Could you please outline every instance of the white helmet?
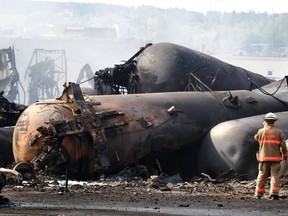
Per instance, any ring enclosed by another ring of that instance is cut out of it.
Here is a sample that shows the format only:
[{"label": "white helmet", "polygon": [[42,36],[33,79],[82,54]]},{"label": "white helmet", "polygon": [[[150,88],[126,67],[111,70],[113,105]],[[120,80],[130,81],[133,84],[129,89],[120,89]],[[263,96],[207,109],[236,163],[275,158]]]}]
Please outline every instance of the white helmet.
[{"label": "white helmet", "polygon": [[278,119],[276,115],[274,113],[270,112],[268,113],[267,113],[264,119],[266,121],[277,121]]}]

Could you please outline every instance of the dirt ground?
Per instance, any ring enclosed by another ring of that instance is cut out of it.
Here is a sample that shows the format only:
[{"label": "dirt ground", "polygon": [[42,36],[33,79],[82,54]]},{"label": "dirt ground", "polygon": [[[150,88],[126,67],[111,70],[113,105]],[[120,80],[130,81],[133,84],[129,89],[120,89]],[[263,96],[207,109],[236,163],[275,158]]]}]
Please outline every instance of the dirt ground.
[{"label": "dirt ground", "polygon": [[[121,176],[115,176],[113,177],[105,178],[95,181],[82,182],[78,181],[69,181],[66,189],[64,180],[48,177],[41,177],[31,181],[25,181],[20,185],[8,185],[1,191],[2,199],[2,203],[0,206],[0,215],[97,215],[174,215],[262,215],[287,215],[288,209],[287,199],[288,195],[288,177],[281,178],[281,185],[280,200],[270,200],[268,197],[269,185],[267,185],[266,196],[260,200],[256,200],[253,198],[255,186],[255,180],[247,181],[236,179],[231,179],[220,182],[212,182],[205,177],[192,180],[189,182],[173,183],[167,183],[157,176],[153,176],[146,180],[144,180],[138,177],[128,178]],[[177,177],[173,180],[177,182]]]}]

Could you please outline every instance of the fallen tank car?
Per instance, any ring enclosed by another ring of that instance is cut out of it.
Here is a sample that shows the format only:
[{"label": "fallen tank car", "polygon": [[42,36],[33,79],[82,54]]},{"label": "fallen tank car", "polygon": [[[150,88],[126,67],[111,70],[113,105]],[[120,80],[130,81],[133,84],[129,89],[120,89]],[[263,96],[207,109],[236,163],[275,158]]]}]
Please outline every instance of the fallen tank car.
[{"label": "fallen tank car", "polygon": [[123,64],[115,65],[115,67],[107,68],[96,71],[95,76],[95,91],[89,91],[93,94],[103,94],[138,93],[166,92],[185,91],[194,91],[213,90],[217,91],[224,90],[251,90],[256,88],[255,82],[259,87],[270,83],[274,81],[261,75],[227,63],[213,57],[186,47],[171,43],[159,43],[157,44],[148,44],[140,49],[139,51]]},{"label": "fallen tank car", "polygon": [[10,126],[14,126],[16,123],[18,119],[21,114],[27,107],[28,106],[20,104],[12,102],[11,102],[3,96],[3,92],[0,92],[0,127]]},{"label": "fallen tank car", "polygon": [[14,159],[12,147],[13,134],[14,128],[13,126],[9,127],[0,127],[0,141],[1,139],[0,145],[1,149],[0,154],[0,167],[6,167],[10,165],[14,162]]},{"label": "fallen tank car", "polygon": [[25,110],[27,106],[12,102],[19,96],[18,87],[19,79],[19,75],[16,66],[14,51],[14,48],[10,47],[7,49],[1,49],[0,52],[0,145],[1,149],[0,154],[0,167],[5,166],[14,162],[14,158],[12,152],[12,140],[14,127],[21,113]]},{"label": "fallen tank car", "polygon": [[[179,92],[121,95],[83,96],[78,84],[70,83],[65,88],[60,98],[39,102],[31,105],[20,116],[15,127],[13,139],[13,150],[15,161],[19,164],[27,162],[37,169],[47,168],[56,173],[63,173],[67,169],[69,178],[84,179],[100,173],[112,173],[134,163],[147,159],[158,159],[163,171],[171,175],[174,172],[181,173],[187,177],[195,175],[195,169],[197,162],[197,157],[193,157],[192,152],[197,156],[203,137],[216,125],[225,121],[257,115],[269,112],[279,112],[287,110],[287,105],[271,96],[247,90],[195,92]],[[187,153],[188,158],[182,154],[177,158],[168,156],[181,151]],[[168,157],[170,162],[163,163]]]},{"label": "fallen tank car", "polygon": [[[257,163],[255,155],[259,147],[258,142],[254,140],[254,134],[264,125],[262,124],[264,115],[257,115],[254,116],[227,121],[221,123],[212,128],[202,141],[198,156],[198,166],[199,172],[207,174],[212,178],[216,178],[231,170],[240,175],[246,175],[253,179],[257,176],[258,169],[257,168]],[[264,93],[280,101],[284,104],[288,104],[288,96],[287,92],[288,88],[288,78],[286,75],[283,79],[253,91],[260,93]],[[278,119],[275,125],[283,131],[287,140],[288,138],[288,124],[287,120],[288,112],[280,112],[276,113]],[[287,164],[282,163],[281,175],[287,173],[288,169]],[[217,163],[211,163],[211,161],[217,161]]]},{"label": "fallen tank car", "polygon": [[0,92],[0,145],[1,149],[0,154],[0,167],[5,167],[10,164],[14,163],[14,159],[12,151],[12,144],[14,127],[18,119],[21,114],[26,108],[27,106],[8,101],[3,95],[3,91],[1,94]]},{"label": "fallen tank car", "polygon": [[[198,166],[199,172],[207,174],[211,177],[216,179],[224,173],[228,173],[231,169],[236,175],[242,175],[250,179],[256,179],[258,172],[258,163],[256,159],[256,152],[259,148],[258,142],[253,138],[255,134],[263,125],[262,123],[264,115],[258,115],[256,116],[242,118],[235,120],[226,121],[219,124],[212,128],[202,141],[198,156]],[[288,124],[287,120],[288,112],[279,112],[274,114],[280,119],[274,124],[283,131],[286,137],[288,133]],[[284,168],[284,164],[282,164],[282,169],[281,173],[285,173],[287,168]],[[215,161],[215,163],[211,163],[211,161]]]}]

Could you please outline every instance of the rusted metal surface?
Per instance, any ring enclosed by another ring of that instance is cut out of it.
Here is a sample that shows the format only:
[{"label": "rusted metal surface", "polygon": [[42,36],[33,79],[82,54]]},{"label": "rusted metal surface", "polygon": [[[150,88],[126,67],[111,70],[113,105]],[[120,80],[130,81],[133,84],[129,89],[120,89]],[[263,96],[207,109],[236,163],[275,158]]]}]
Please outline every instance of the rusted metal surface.
[{"label": "rusted metal surface", "polygon": [[[29,106],[20,117],[16,125],[13,140],[13,150],[16,161],[31,161],[36,168],[48,167],[55,171],[63,172],[68,164],[70,176],[76,178],[88,178],[97,173],[106,173],[121,169],[138,161],[149,157],[156,158],[166,154],[193,146],[198,150],[202,139],[212,127],[223,121],[246,117],[268,112],[278,112],[287,110],[287,106],[274,98],[266,95],[244,90],[227,92],[183,92],[125,95],[89,96],[83,96],[78,85],[71,83],[64,89],[63,95],[57,99],[40,102]],[[195,157],[192,161],[197,162]]]}]

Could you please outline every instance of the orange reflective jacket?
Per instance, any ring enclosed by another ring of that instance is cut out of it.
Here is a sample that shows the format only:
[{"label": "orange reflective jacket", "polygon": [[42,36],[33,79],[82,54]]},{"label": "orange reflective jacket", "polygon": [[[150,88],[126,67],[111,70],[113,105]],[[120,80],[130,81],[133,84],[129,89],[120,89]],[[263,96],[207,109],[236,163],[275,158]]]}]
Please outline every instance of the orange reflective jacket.
[{"label": "orange reflective jacket", "polygon": [[269,126],[265,126],[265,127],[260,129],[254,137],[259,143],[259,162],[269,161],[270,162],[281,162],[282,158],[282,153],[284,157],[285,156],[287,155],[287,150],[285,142],[285,138],[283,132],[279,129],[270,125]]}]

